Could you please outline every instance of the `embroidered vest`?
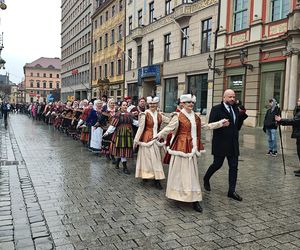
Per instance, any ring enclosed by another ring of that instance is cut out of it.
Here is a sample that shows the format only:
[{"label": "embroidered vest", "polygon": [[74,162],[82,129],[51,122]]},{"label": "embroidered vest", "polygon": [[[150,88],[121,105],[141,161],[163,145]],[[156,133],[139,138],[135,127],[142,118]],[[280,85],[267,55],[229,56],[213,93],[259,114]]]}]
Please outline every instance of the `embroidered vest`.
[{"label": "embroidered vest", "polygon": [[[153,138],[153,132],[154,122],[152,116],[147,112],[146,111],[145,120],[145,127],[142,135],[141,136],[140,141],[143,142],[147,143],[148,142]],[[162,117],[160,113],[158,113],[157,116],[158,122],[157,126],[158,130],[157,132],[159,132],[162,121]]]},{"label": "embroidered vest", "polygon": [[[179,123],[177,131],[175,136],[173,142],[170,147],[172,151],[180,151],[184,153],[191,153],[193,148],[193,142],[191,131],[191,123],[189,119],[182,113],[179,113],[178,117]],[[199,151],[204,149],[203,145],[201,142],[201,120],[196,114],[195,116],[197,139],[197,147],[196,151],[200,152]]]}]

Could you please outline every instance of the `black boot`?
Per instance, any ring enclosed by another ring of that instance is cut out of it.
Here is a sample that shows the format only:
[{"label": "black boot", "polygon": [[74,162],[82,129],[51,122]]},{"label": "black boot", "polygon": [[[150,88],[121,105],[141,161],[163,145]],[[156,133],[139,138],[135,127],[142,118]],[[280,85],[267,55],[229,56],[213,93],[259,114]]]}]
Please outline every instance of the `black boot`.
[{"label": "black boot", "polygon": [[198,200],[197,202],[193,202],[193,206],[194,210],[196,210],[198,212],[202,213],[203,210]]},{"label": "black boot", "polygon": [[155,180],[155,185],[157,189],[162,190],[163,188],[160,182],[160,180]]},{"label": "black boot", "polygon": [[123,166],[123,172],[128,175],[130,174],[130,173],[127,167],[127,162],[122,162]]},{"label": "black boot", "polygon": [[121,158],[119,158],[117,159],[115,164],[116,164],[115,168],[118,169],[119,169],[119,165],[121,161]]},{"label": "black boot", "polygon": [[113,164],[117,164],[115,163],[117,162],[114,156],[112,154],[110,157],[112,161]]}]

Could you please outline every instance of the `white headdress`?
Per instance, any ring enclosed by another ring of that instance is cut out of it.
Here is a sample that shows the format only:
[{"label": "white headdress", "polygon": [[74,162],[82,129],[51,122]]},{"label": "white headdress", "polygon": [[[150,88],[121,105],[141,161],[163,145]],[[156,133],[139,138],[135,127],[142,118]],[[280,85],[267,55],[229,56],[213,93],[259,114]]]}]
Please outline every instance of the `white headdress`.
[{"label": "white headdress", "polygon": [[189,94],[184,94],[186,95],[181,95],[180,98],[180,102],[194,102],[195,104],[196,100],[196,96]]},{"label": "white headdress", "polygon": [[159,97],[155,97],[149,96],[146,98],[147,103],[150,104],[154,104],[159,102]]}]

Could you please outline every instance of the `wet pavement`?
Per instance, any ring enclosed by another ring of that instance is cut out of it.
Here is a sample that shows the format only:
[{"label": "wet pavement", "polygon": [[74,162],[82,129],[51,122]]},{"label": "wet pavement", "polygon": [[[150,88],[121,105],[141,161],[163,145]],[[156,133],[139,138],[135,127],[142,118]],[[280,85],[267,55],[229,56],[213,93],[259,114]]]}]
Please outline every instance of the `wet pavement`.
[{"label": "wet pavement", "polygon": [[[133,173],[128,176],[119,171],[106,159],[91,153],[77,141],[40,122],[31,120],[24,115],[14,114],[10,116],[9,126],[6,131],[0,118],[0,250],[17,249],[177,249],[300,249],[300,178],[294,176],[293,171],[299,167],[294,140],[290,139],[290,132],[283,132],[283,140],[287,174],[284,176],[281,153],[276,157],[267,156],[266,135],[258,128],[242,128],[240,135],[241,152],[237,190],[244,200],[239,202],[227,198],[228,180],[228,167],[226,163],[211,179],[212,192],[203,191],[203,214],[196,213],[190,205],[169,200],[165,196],[165,190],[157,190],[150,181],[144,186],[140,180],[136,180]],[[212,161],[210,150],[211,131],[204,134],[206,154],[199,159],[199,169],[201,184],[203,175]],[[129,161],[129,167],[134,173],[134,161]]]}]

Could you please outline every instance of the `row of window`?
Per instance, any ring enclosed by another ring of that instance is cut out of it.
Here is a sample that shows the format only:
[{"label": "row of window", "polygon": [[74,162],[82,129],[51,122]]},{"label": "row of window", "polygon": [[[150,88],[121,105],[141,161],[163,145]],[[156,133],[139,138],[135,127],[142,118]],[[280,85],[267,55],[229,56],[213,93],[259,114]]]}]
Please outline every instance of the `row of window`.
[{"label": "row of window", "polygon": [[[42,82],[42,85],[40,81],[36,81],[34,85],[34,81],[32,79],[30,82],[30,87],[32,88],[36,87],[35,88],[48,88],[52,89],[53,87],[53,82],[49,82],[48,87],[47,87],[47,83],[46,81]],[[58,80],[56,83],[56,88],[60,88],[60,83]]]},{"label": "row of window", "polygon": [[67,62],[63,64],[62,65],[62,70],[63,72],[67,70],[69,70],[80,67],[81,66],[90,62],[90,51],[88,51],[78,56]]},{"label": "row of window", "polygon": [[[250,0],[234,0],[233,5],[233,30],[238,31],[247,28],[249,25],[249,14]],[[286,18],[290,8],[291,0],[270,0],[270,21],[274,21]],[[148,10],[148,23],[150,24],[157,20],[154,14],[154,1],[149,3]],[[173,10],[172,5],[172,0],[165,0],[165,15],[171,14]],[[143,9],[139,9],[137,13],[137,21],[139,27],[144,25],[143,20],[144,16]],[[133,17],[131,14],[128,18],[128,29],[130,35],[133,29]],[[182,3],[186,3],[194,1],[183,0]]]},{"label": "row of window", "polygon": [[[90,4],[91,0],[83,0],[68,16],[65,21],[63,21],[62,25],[62,29],[63,29],[72,23],[83,11],[86,7]],[[73,7],[73,5],[78,3],[77,1],[71,0],[73,1],[68,1],[68,4],[64,7],[62,9],[62,16],[66,16],[67,12]]]},{"label": "row of window", "polygon": [[[50,72],[48,76],[47,73],[43,73],[43,75],[42,73],[43,77],[47,77],[52,78],[53,76],[52,72],[51,74]],[[36,74],[37,77],[40,77],[41,75],[38,71]],[[33,71],[32,73],[31,71],[30,76],[33,77],[34,75]],[[60,75],[58,74],[56,74],[56,78],[60,78]]]},{"label": "row of window", "polygon": [[82,84],[81,88],[82,87],[86,87],[86,89],[88,85],[84,85],[87,84],[90,82],[90,71],[88,70],[81,72],[77,74],[68,76],[69,77],[63,77],[62,80],[62,86],[67,87],[75,85]]},{"label": "row of window", "polygon": [[[206,53],[210,51],[211,41],[212,29],[211,22],[212,24],[212,20],[210,17],[209,19],[202,21],[201,42],[201,53]],[[188,46],[189,38],[188,40],[189,34],[189,27],[184,27],[181,31],[182,35],[181,36],[181,57],[183,57],[188,56]],[[164,60],[165,62],[170,60],[171,48],[172,44],[171,41],[171,33],[164,35]],[[152,41],[148,41],[148,65],[152,65],[153,64],[154,56],[154,40],[150,40]],[[137,68],[141,67],[142,55],[142,45],[138,45],[140,46],[137,46]],[[132,70],[132,60],[129,58],[132,58],[132,49],[129,49],[128,52],[128,70]]]},{"label": "row of window", "polygon": [[[103,40],[103,36],[99,37],[99,43],[98,42],[96,38],[94,41],[93,51],[96,52],[98,50],[98,46],[97,45],[99,44],[99,50],[102,50],[103,48],[107,48],[109,44],[109,34],[107,33],[105,33],[104,36],[104,42]],[[121,23],[118,27],[118,32],[117,36],[118,41],[121,41],[122,39],[123,30],[123,26]],[[115,29],[112,29],[110,33],[110,46],[111,45],[115,44]]]},{"label": "row of window", "polygon": [[103,67],[100,64],[98,67],[94,67],[94,72],[93,76],[94,80],[105,78],[108,78],[108,72],[110,72],[110,77],[114,77],[115,75],[120,76],[122,73],[122,60],[120,59],[115,63],[113,60],[110,64],[104,64]]},{"label": "row of window", "polygon": [[81,19],[76,25],[65,34],[62,37],[62,45],[63,45],[69,41],[74,37],[78,35],[78,33],[88,26],[89,24],[90,26],[90,19],[91,21],[90,13],[89,13]]},{"label": "row of window", "polygon": [[[233,27],[234,31],[238,31],[249,27],[249,10],[250,0],[236,0],[234,1],[233,22]],[[270,21],[276,21],[281,19],[286,18],[290,8],[291,2],[291,0],[270,0]]]},{"label": "row of window", "polygon": [[[117,8],[119,12],[121,12],[123,9],[123,1],[125,0],[119,0],[118,3],[118,8],[115,6],[117,5],[112,5],[112,6],[109,11],[108,9],[103,16],[102,14],[99,18],[99,24],[100,26],[105,22],[109,20],[109,18],[111,18],[115,16],[116,15]],[[99,7],[107,1],[103,0],[96,0],[97,2],[97,7]],[[94,28],[96,29],[98,26],[98,20],[97,18],[94,22]]]},{"label": "row of window", "polygon": [[88,33],[84,35],[80,38],[76,40],[76,41],[66,48],[62,50],[62,60],[67,57],[75,53],[80,50],[84,47],[90,44],[91,40],[91,32],[88,32]]}]

